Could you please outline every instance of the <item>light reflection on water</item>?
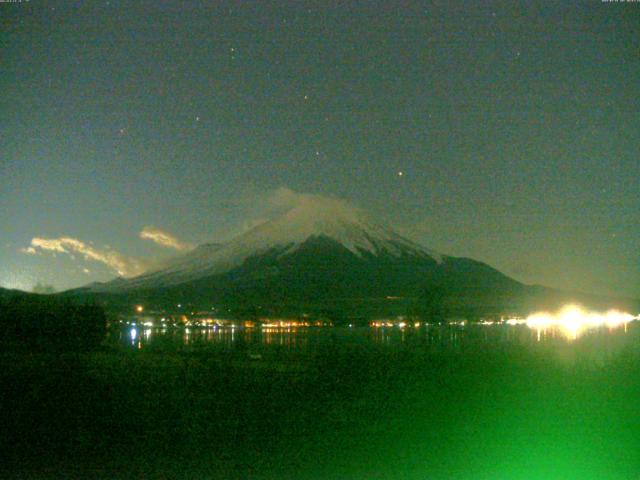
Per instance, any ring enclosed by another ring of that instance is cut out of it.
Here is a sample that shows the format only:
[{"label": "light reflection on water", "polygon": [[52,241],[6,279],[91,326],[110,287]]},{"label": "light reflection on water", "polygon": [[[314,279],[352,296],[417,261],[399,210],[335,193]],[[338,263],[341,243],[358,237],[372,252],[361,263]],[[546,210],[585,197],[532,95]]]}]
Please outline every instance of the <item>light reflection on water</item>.
[{"label": "light reflection on water", "polygon": [[492,325],[440,326],[424,325],[418,328],[383,327],[379,328],[366,327],[290,328],[243,328],[237,327],[193,328],[146,328],[141,332],[134,327],[116,329],[110,332],[110,342],[138,349],[153,348],[157,350],[191,347],[213,346],[223,349],[244,349],[255,351],[281,350],[300,352],[312,352],[327,346],[354,345],[365,346],[369,345],[393,348],[412,348],[436,352],[454,352],[495,348],[504,345],[516,345],[564,355],[585,352],[598,356],[607,355],[629,348],[640,350],[640,327],[637,321],[614,328],[604,327],[592,330],[577,339],[568,339],[565,332],[558,328],[531,329],[524,325],[514,325],[496,324]]}]

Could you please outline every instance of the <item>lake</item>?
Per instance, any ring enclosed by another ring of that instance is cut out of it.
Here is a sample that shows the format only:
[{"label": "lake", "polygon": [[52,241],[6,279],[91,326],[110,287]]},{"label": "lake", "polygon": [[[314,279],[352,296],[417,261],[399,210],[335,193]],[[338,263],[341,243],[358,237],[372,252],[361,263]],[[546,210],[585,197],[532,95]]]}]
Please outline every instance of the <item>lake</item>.
[{"label": "lake", "polygon": [[153,328],[141,326],[127,326],[112,329],[109,334],[109,343],[135,349],[173,350],[184,347],[195,349],[209,347],[222,350],[244,349],[250,354],[266,354],[278,352],[313,354],[326,348],[346,346],[354,347],[381,346],[388,349],[399,348],[434,353],[462,353],[470,351],[518,346],[532,351],[543,352],[551,358],[567,361],[578,356],[584,359],[586,355],[600,364],[620,352],[640,351],[640,322],[632,321],[614,328],[603,327],[582,331],[574,336],[556,327],[543,329],[503,323],[499,324],[433,325],[424,324],[417,328],[381,327],[353,327],[249,328],[239,327]]},{"label": "lake", "polygon": [[2,397],[0,445],[2,478],[117,478],[356,480],[365,479],[504,480],[610,480],[640,478],[640,324],[632,322],[617,328],[602,327],[571,333],[556,328],[536,329],[523,325],[422,326],[418,328],[273,328],[149,329],[130,326],[111,330],[104,350],[82,354],[0,355],[0,389]]}]

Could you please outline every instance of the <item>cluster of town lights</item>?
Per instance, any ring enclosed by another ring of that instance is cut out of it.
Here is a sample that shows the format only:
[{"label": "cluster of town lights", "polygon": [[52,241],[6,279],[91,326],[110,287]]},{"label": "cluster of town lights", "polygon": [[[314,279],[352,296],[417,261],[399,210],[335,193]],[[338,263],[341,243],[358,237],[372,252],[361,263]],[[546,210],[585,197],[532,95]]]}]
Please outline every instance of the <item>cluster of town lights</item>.
[{"label": "cluster of town lights", "polygon": [[530,328],[538,331],[538,332],[553,328],[557,329],[570,339],[575,339],[582,333],[588,330],[596,328],[605,327],[611,329],[617,328],[622,326],[626,327],[629,322],[640,319],[628,313],[615,310],[611,310],[604,312],[588,311],[577,305],[567,305],[556,313],[542,312],[537,312],[530,315],[525,319],[511,319],[507,320],[507,324],[525,324]]},{"label": "cluster of town lights", "polygon": [[[626,328],[627,324],[635,320],[640,320],[640,315],[635,317],[628,313],[617,310],[610,310],[606,312],[589,311],[577,305],[570,304],[565,306],[555,313],[545,312],[536,312],[524,318],[509,318],[496,321],[483,319],[476,324],[481,325],[490,325],[503,324],[515,326],[520,325],[525,325],[531,329],[541,332],[552,330],[558,331],[569,339],[575,339],[580,335],[588,330],[603,327],[610,329],[621,327]],[[379,328],[396,326],[402,328],[411,325],[403,321],[398,322],[384,321],[375,321],[370,323],[370,326]],[[447,322],[448,325],[464,326],[469,323],[464,320]],[[421,323],[415,323],[414,327],[419,327]]]},{"label": "cluster of town lights", "polygon": [[[614,329],[622,326],[626,329],[627,324],[635,320],[640,320],[640,315],[635,317],[628,313],[617,310],[610,310],[606,312],[589,311],[577,305],[570,304],[565,306],[555,313],[545,312],[535,312],[524,318],[509,318],[496,321],[484,319],[476,323],[482,325],[506,324],[511,325],[524,325],[540,333],[549,330],[559,331],[569,339],[575,339],[587,330],[603,327]],[[240,326],[247,328],[260,326],[264,329],[284,329],[317,326],[332,326],[331,322],[321,321],[279,319],[264,319],[257,321],[248,321],[240,322]],[[173,320],[186,326],[211,327],[215,328],[225,326],[236,327],[235,323],[225,320],[209,318],[190,319],[185,315],[180,315],[178,319]],[[417,328],[421,326],[421,322],[410,322],[404,317],[398,317],[393,320],[378,320],[368,323],[372,327],[380,328],[389,327],[398,327],[402,329],[410,326]],[[464,320],[446,322],[450,325],[465,326],[468,322]],[[148,319],[140,324],[149,327],[155,326],[155,323]],[[136,304],[135,311],[139,314],[144,312],[144,307]],[[161,322],[164,328],[169,319],[162,317]],[[125,322],[134,326],[136,322]]]}]

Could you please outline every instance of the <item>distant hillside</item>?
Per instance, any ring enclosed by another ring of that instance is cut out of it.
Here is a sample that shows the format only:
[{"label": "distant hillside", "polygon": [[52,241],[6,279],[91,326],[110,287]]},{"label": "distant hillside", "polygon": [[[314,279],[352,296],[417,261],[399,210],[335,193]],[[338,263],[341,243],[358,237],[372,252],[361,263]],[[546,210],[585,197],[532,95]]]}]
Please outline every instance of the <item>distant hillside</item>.
[{"label": "distant hillside", "polygon": [[6,298],[18,296],[32,296],[34,297],[38,295],[32,293],[14,289],[7,289],[0,287],[0,298]]}]

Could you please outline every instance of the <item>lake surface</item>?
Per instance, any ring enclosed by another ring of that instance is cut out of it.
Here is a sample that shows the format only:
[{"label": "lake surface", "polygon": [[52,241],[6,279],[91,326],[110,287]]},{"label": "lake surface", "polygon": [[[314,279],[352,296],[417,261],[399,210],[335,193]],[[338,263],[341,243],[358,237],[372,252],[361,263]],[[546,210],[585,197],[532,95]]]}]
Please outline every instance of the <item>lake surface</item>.
[{"label": "lake surface", "polygon": [[0,448],[0,478],[218,479],[297,480],[623,480],[640,478],[640,323],[635,321],[615,328],[567,329],[539,329],[507,324],[366,328],[226,328],[157,329],[134,326],[111,329],[108,348],[79,355],[0,355]]},{"label": "lake surface", "polygon": [[[237,328],[156,330],[130,327],[113,332],[110,340],[134,356],[177,349],[199,359],[185,368],[192,369],[221,352],[219,368],[235,370],[223,391],[232,390],[252,371],[256,376],[255,385],[235,394],[243,403],[241,424],[247,429],[233,470],[255,478],[353,479],[576,480],[629,479],[640,478],[640,322],[634,321],[616,328],[603,327],[569,332],[560,328],[537,329],[522,325],[422,326],[418,328],[351,328],[245,329]],[[283,364],[306,366],[304,371],[270,368]],[[247,360],[258,353],[260,360]]]},{"label": "lake surface", "polygon": [[252,353],[283,352],[314,353],[330,347],[338,348],[342,346],[396,348],[423,351],[433,353],[456,353],[515,346],[553,356],[565,360],[571,360],[574,355],[588,355],[598,362],[606,361],[608,357],[621,352],[640,352],[640,322],[634,321],[612,328],[602,327],[583,331],[573,336],[559,328],[536,329],[521,325],[496,324],[490,325],[423,325],[417,328],[381,327],[363,327],[235,328],[227,327],[205,328],[153,328],[141,326],[129,326],[112,329],[109,334],[109,342],[124,347],[141,350],[151,349],[158,350],[166,349],[210,347],[225,350],[245,349]]}]

